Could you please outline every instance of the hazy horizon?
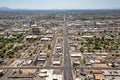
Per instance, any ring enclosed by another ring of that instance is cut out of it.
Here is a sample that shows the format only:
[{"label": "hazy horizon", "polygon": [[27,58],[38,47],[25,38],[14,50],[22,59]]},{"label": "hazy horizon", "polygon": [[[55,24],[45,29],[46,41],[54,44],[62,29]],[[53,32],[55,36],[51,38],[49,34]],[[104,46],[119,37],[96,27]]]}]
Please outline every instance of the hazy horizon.
[{"label": "hazy horizon", "polygon": [[118,4],[120,4],[120,0],[99,0],[101,1],[95,0],[0,0],[0,7],[6,7],[14,9],[120,9],[120,5]]}]

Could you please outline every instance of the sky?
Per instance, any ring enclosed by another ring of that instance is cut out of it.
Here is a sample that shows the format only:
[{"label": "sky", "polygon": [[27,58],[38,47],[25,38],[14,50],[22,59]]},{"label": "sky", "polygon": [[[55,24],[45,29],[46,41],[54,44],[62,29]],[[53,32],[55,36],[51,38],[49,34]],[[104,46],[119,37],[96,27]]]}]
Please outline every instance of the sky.
[{"label": "sky", "polygon": [[120,0],[0,0],[0,7],[8,7],[14,9],[120,9]]}]

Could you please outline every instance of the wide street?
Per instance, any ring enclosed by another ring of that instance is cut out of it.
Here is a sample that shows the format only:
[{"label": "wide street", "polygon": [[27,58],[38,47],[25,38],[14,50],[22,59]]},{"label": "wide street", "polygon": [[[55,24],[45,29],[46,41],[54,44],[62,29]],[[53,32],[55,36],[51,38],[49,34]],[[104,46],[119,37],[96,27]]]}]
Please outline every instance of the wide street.
[{"label": "wide street", "polygon": [[66,25],[64,23],[63,28],[63,32],[64,46],[64,67],[67,68],[65,67],[70,67],[69,69],[65,69],[64,72],[64,80],[73,80],[72,71],[71,67],[70,68],[71,65],[71,61],[69,53],[68,42],[68,38]]}]

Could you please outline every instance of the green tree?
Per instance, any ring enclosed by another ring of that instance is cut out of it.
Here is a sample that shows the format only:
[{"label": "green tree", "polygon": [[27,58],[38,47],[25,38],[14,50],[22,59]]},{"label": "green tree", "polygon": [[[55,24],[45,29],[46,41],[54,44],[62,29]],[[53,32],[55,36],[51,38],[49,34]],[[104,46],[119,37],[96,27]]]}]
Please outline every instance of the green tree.
[{"label": "green tree", "polygon": [[51,45],[49,43],[48,47],[49,51],[51,49]]},{"label": "green tree", "polygon": [[3,72],[0,72],[0,77],[2,77],[4,75]]}]

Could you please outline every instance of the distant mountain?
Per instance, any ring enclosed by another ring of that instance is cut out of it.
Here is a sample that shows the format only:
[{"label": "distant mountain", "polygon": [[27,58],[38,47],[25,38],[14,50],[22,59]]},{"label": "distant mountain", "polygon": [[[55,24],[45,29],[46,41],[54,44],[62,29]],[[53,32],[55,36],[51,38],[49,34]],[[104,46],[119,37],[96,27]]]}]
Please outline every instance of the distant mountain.
[{"label": "distant mountain", "polygon": [[0,10],[12,10],[10,8],[6,7],[0,7]]}]

